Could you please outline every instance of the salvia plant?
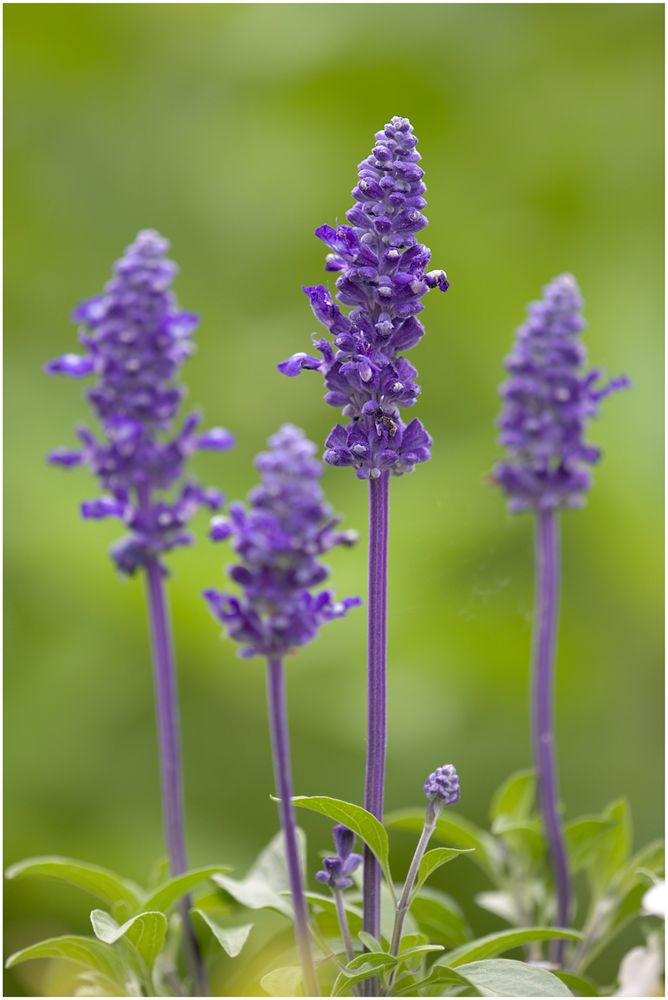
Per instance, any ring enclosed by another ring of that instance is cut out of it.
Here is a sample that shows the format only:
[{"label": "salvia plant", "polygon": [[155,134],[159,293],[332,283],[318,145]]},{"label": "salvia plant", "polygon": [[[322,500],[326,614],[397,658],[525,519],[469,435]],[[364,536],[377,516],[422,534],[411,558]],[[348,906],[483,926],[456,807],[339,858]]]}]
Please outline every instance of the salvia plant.
[{"label": "salvia plant", "polygon": [[[66,467],[87,465],[101,484],[102,496],[81,504],[84,518],[117,517],[128,532],[110,551],[120,574],[145,578],[153,655],[167,858],[143,887],[98,865],[50,855],[17,863],[6,872],[9,879],[49,878],[85,889],[102,905],[90,914],[93,935],[64,935],[28,946],[7,959],[9,967],[38,958],[67,959],[78,968],[77,995],[150,996],[245,995],[252,983],[269,996],[641,996],[661,993],[661,916],[665,915],[664,854],[661,841],[633,850],[629,807],[621,799],[599,813],[564,822],[558,794],[553,699],[559,596],[559,522],[562,511],[582,506],[599,453],[584,437],[603,397],[629,384],[624,377],[600,386],[600,372],[586,370],[580,295],[574,279],[565,274],[551,282],[518,331],[502,388],[501,443],[508,455],[491,474],[512,511],[534,514],[536,529],[536,604],[532,661],[533,768],[510,776],[492,800],[488,830],[459,815],[460,779],[455,763],[440,764],[424,781],[422,806],[384,813],[387,665],[387,572],[390,476],[409,472],[430,457],[431,439],[418,419],[405,423],[401,412],[419,397],[416,369],[403,356],[425,333],[418,316],[429,288],[449,289],[444,271],[429,270],[430,252],[416,237],[426,224],[423,175],[409,119],[395,117],[377,135],[371,155],[361,162],[347,224],[315,230],[330,251],[325,268],[337,276],[335,297],[325,285],[305,288],[314,312],[331,337],[314,337],[318,355],[299,352],[277,366],[288,377],[316,369],[324,378],[327,402],[343,412],[325,444],[324,463],[352,467],[369,489],[368,720],[363,804],[293,792],[284,668],[288,658],[315,639],[322,625],[345,616],[361,599],[334,597],[323,556],[357,540],[326,503],[321,483],[325,468],[304,431],[286,422],[255,461],[260,480],[245,504],[234,502],[223,515],[221,494],[184,477],[187,459],[195,449],[226,450],[232,435],[222,428],[201,432],[197,415],[173,427],[184,392],[175,379],[190,351],[197,318],[178,309],[171,288],[176,269],[165,257],[168,245],[157,233],[143,230],[119,262],[103,294],[84,303],[75,313],[83,353],[65,355],[46,366],[49,372],[96,379],[88,394],[100,431],[79,430],[80,448],[53,451],[50,462]],[[205,601],[243,658],[263,659],[280,830],[242,877],[223,864],[187,868],[175,662],[166,600],[167,552],[192,540],[186,526],[200,506],[214,511],[209,537],[234,549],[229,589],[204,591]],[[451,895],[427,883],[448,862],[477,865],[489,885],[463,908]],[[625,955],[613,982],[596,982],[596,959],[628,922],[640,919],[646,942]],[[297,809],[319,814],[331,825],[317,870],[306,867],[305,836],[296,821]],[[398,879],[389,837],[413,836],[413,857],[404,878]],[[478,907],[492,913],[504,926],[480,938],[469,925]]]}]

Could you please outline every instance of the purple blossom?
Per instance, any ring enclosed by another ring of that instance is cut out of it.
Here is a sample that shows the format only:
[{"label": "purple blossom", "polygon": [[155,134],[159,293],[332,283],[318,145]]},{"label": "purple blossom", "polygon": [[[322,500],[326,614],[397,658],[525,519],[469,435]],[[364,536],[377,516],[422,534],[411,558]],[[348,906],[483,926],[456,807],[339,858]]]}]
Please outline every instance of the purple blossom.
[{"label": "purple blossom", "polygon": [[342,305],[352,307],[348,314],[342,312],[325,285],[304,288],[316,318],[327,328],[333,340],[314,337],[314,344],[321,357],[299,352],[277,366],[282,373],[292,378],[305,369],[321,371],[327,391],[325,401],[341,410],[349,422],[335,427],[326,442],[325,461],[333,465],[354,467],[360,479],[378,478],[385,469],[400,475],[430,458],[431,438],[417,418],[405,426],[398,408],[413,406],[420,392],[415,368],[400,355],[419,341],[425,332],[416,315],[424,308],[421,299],[431,287],[446,291],[450,285],[444,271],[426,271],[432,253],[414,235],[426,226],[423,174],[415,137],[408,119],[395,117],[376,136],[376,146],[359,167],[359,181],[352,193],[356,202],[346,215],[350,224],[334,228],[324,224],[315,233],[331,251],[326,260],[326,271],[338,273],[336,298]]},{"label": "purple blossom", "polygon": [[426,796],[432,799],[436,799],[444,805],[454,805],[460,800],[460,788],[459,777],[454,765],[447,764],[438,768],[429,775],[424,784],[424,791]]},{"label": "purple blossom", "polygon": [[230,537],[240,561],[229,570],[230,577],[242,591],[237,595],[208,590],[204,594],[214,614],[224,625],[229,636],[242,645],[241,656],[262,655],[270,659],[278,659],[295,647],[309,642],[325,622],[345,615],[349,608],[360,604],[358,597],[336,601],[329,590],[313,591],[328,578],[329,570],[319,561],[322,555],[339,544],[350,545],[356,540],[356,533],[338,531],[339,520],[325,501],[320,484],[323,466],[314,456],[315,447],[298,428],[285,424],[269,441],[270,450],[259,455],[255,463],[261,475],[261,484],[250,493],[248,507],[240,503],[229,504],[229,518],[215,517],[212,522],[211,537],[215,542]]},{"label": "purple blossom", "polygon": [[507,449],[509,461],[498,463],[492,478],[506,492],[511,512],[581,507],[591,483],[589,466],[599,461],[601,452],[584,440],[588,421],[597,416],[599,402],[610,393],[629,386],[628,378],[620,377],[600,386],[601,371],[585,369],[586,351],[579,337],[585,326],[581,313],[583,304],[575,278],[565,273],[545,287],[542,300],[530,304],[527,321],[517,330],[515,347],[506,359],[505,366],[509,376],[500,389],[504,407],[498,423],[501,430],[500,442]]},{"label": "purple blossom", "polygon": [[[192,335],[199,321],[194,314],[180,311],[170,287],[178,268],[165,256],[170,244],[153,230],[143,230],[114,267],[114,274],[103,293],[79,306],[72,317],[80,324],[79,338],[84,351],[82,355],[68,353],[46,365],[46,372],[78,378],[93,375],[97,379],[86,395],[103,429],[100,439],[86,428],[79,428],[80,450],[61,448],[50,453],[49,462],[66,468],[86,464],[108,495],[81,505],[84,518],[116,517],[123,521],[131,532],[112,547],[111,554],[120,572],[130,575],[146,565],[149,559],[192,540],[185,527],[201,505],[216,511],[223,503],[220,493],[183,478],[186,460],[194,450],[227,450],[234,442],[228,431],[218,428],[200,433],[200,415],[189,414],[177,430],[173,426],[185,390],[174,382],[181,366],[193,350]],[[155,500],[154,491],[167,491],[180,481],[181,485],[175,497]]]},{"label": "purple blossom", "polygon": [[352,851],[355,840],[355,834],[343,824],[338,824],[333,829],[333,838],[337,852],[335,856],[325,857],[323,861],[323,869],[316,873],[316,879],[320,882],[338,890],[346,889],[353,885],[353,881],[350,875],[358,868],[362,861],[362,856]]}]

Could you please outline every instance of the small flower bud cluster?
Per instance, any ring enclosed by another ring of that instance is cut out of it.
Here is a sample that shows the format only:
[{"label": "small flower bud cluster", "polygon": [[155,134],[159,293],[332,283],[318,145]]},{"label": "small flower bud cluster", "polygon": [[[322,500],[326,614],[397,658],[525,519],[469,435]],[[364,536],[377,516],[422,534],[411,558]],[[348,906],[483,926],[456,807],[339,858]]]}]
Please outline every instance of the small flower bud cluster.
[{"label": "small flower bud cluster", "polygon": [[460,786],[458,774],[454,765],[447,764],[438,768],[429,775],[424,785],[424,792],[427,797],[438,800],[445,805],[454,805],[460,800]]},{"label": "small flower bud cluster", "polygon": [[336,425],[326,441],[325,461],[336,466],[353,466],[359,479],[377,478],[384,471],[404,473],[430,458],[431,439],[417,418],[405,426],[398,408],[413,406],[420,392],[416,369],[400,354],[419,342],[425,331],[416,315],[424,308],[421,299],[431,287],[446,291],[449,286],[445,271],[426,271],[432,253],[414,235],[428,224],[421,211],[426,205],[416,137],[408,119],[396,117],[377,134],[373,152],[359,166],[359,182],[352,192],[356,203],[346,214],[351,226],[321,226],[315,233],[331,251],[326,260],[327,271],[341,273],[336,282],[338,302],[353,308],[346,316],[323,285],[304,288],[316,317],[328,330],[334,339],[313,338],[321,359],[301,351],[277,366],[282,373],[292,378],[305,369],[321,371],[327,390],[325,402],[341,409],[349,423]]},{"label": "small flower bud cluster", "polygon": [[242,594],[238,596],[207,590],[204,595],[216,617],[223,623],[229,636],[242,645],[241,656],[263,655],[268,658],[280,657],[314,638],[323,623],[345,615],[350,608],[360,604],[359,598],[347,598],[337,603],[329,590],[313,593],[313,588],[328,578],[329,571],[320,561],[321,555],[338,545],[351,545],[356,539],[355,533],[337,531],[338,520],[325,500],[319,483],[324,467],[314,456],[316,448],[297,427],[285,424],[269,441],[270,450],[259,455],[255,463],[261,474],[261,484],[250,493],[248,508],[240,503],[229,504],[229,518],[215,517],[212,522],[211,539],[218,541],[231,537],[240,562],[229,570],[230,578],[241,587]]},{"label": "small flower bud cluster", "polygon": [[498,463],[492,477],[507,495],[511,512],[581,507],[591,483],[589,467],[600,459],[601,451],[586,442],[584,437],[588,422],[597,415],[600,401],[611,393],[630,385],[625,377],[615,378],[605,385],[598,385],[601,375],[599,370],[584,371],[586,351],[579,337],[585,326],[581,313],[582,301],[576,281],[570,274],[563,274],[545,287],[542,300],[530,304],[526,323],[517,330],[515,347],[504,363],[509,376],[500,389],[504,409],[498,422],[501,430],[500,443],[507,449],[509,461]]},{"label": "small flower bud cluster", "polygon": [[[81,304],[72,317],[80,323],[80,338],[85,354],[67,354],[47,364],[46,372],[78,378],[95,375],[96,382],[86,395],[104,431],[101,441],[86,428],[79,428],[80,450],[60,448],[50,453],[49,462],[66,468],[86,464],[109,495],[82,504],[84,518],[119,517],[132,532],[112,547],[111,554],[120,572],[131,575],[153,558],[172,548],[189,544],[191,537],[185,529],[196,510],[203,505],[215,510],[223,504],[219,493],[182,478],[187,457],[195,450],[227,450],[234,443],[231,435],[220,427],[201,434],[199,415],[189,415],[176,433],[169,434],[185,390],[173,382],[182,364],[192,351],[192,335],[199,320],[194,314],[179,311],[170,286],[178,268],[165,257],[169,244],[157,232],[144,230],[116,264],[113,277],[102,294]],[[153,492],[167,490],[179,481],[183,483],[176,498],[156,500]]]},{"label": "small flower bud cluster", "polygon": [[334,827],[332,832],[337,854],[323,859],[323,869],[316,873],[317,880],[333,889],[343,890],[352,886],[354,881],[350,877],[362,862],[362,856],[352,851],[355,841],[355,834],[343,824],[339,824]]}]

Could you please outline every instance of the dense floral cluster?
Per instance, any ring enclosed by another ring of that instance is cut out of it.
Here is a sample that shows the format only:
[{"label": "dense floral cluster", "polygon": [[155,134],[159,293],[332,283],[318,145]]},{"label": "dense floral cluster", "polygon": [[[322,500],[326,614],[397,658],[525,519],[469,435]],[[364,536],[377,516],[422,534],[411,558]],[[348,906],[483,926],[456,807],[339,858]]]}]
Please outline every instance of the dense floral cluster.
[{"label": "dense floral cluster", "polygon": [[66,467],[87,464],[109,495],[82,504],[83,517],[97,519],[112,516],[122,519],[132,532],[113,546],[112,555],[120,571],[130,575],[160,553],[191,541],[185,527],[199,506],[218,509],[223,501],[219,493],[186,480],[175,499],[154,499],[155,490],[165,491],[182,479],[186,458],[196,449],[225,450],[233,444],[232,436],[221,427],[199,434],[200,416],[189,415],[176,435],[168,436],[185,390],[173,382],[182,363],[192,351],[192,334],[199,320],[194,314],[179,311],[170,286],[178,268],[164,256],[170,244],[157,233],[145,229],[115,265],[114,275],[102,294],[81,304],[72,317],[81,324],[80,338],[86,354],[67,354],[47,364],[46,372],[74,377],[96,376],[96,384],[86,393],[105,434],[100,442],[87,428],[78,429],[82,446],[79,450],[57,449],[48,456],[51,463]]},{"label": "dense floral cluster", "polygon": [[362,856],[352,851],[355,841],[355,834],[343,824],[338,824],[332,830],[337,855],[323,858],[323,868],[316,873],[317,880],[333,889],[343,890],[353,886],[352,875],[362,862]]},{"label": "dense floral cluster", "polygon": [[398,408],[414,405],[420,390],[416,380],[417,370],[399,353],[413,347],[425,333],[416,315],[424,308],[420,298],[433,286],[445,291],[450,286],[444,271],[425,271],[432,254],[414,235],[426,226],[423,172],[418,163],[417,140],[408,119],[395,117],[376,136],[376,144],[370,155],[359,165],[359,182],[352,192],[356,203],[346,214],[351,226],[321,226],[315,233],[330,249],[326,264],[327,271],[338,272],[336,298],[344,305],[354,307],[346,316],[323,285],[304,288],[317,319],[332,333],[333,345],[327,338],[313,338],[321,358],[300,352],[278,365],[280,371],[293,378],[305,368],[321,371],[327,390],[325,401],[342,410],[349,423],[336,426],[327,439],[324,458],[329,464],[354,467],[359,478],[376,478],[384,471],[405,473],[430,457],[430,438],[419,419],[404,425]]},{"label": "dense floral cluster", "polygon": [[263,655],[268,658],[277,658],[312,639],[325,621],[344,616],[349,608],[360,603],[359,598],[348,598],[336,603],[330,591],[311,592],[330,575],[318,557],[339,544],[351,545],[356,539],[355,533],[337,531],[339,522],[324,499],[320,483],[323,466],[314,456],[315,447],[298,428],[285,424],[269,441],[270,450],[259,455],[255,463],[261,475],[261,484],[250,493],[248,510],[240,502],[229,505],[229,518],[215,517],[212,523],[211,537],[216,542],[232,536],[240,563],[230,568],[229,575],[242,589],[242,597],[207,590],[205,596],[214,613],[223,623],[229,636],[242,644],[241,656]]},{"label": "dense floral cluster", "polygon": [[542,300],[530,304],[527,321],[517,330],[515,347],[504,363],[510,377],[502,384],[503,411],[499,420],[501,444],[506,447],[511,461],[499,463],[493,473],[494,480],[507,494],[511,512],[580,507],[591,484],[591,475],[587,467],[600,459],[600,450],[584,441],[587,422],[598,414],[598,403],[610,393],[630,385],[626,377],[617,378],[602,386],[597,386],[602,373],[597,370],[583,371],[587,351],[578,338],[585,326],[581,313],[582,301],[576,281],[570,274],[563,274],[545,287]]},{"label": "dense floral cluster", "polygon": [[437,799],[446,805],[456,804],[460,798],[460,784],[458,774],[454,765],[447,764],[438,768],[429,775],[424,784],[424,792],[428,797]]}]

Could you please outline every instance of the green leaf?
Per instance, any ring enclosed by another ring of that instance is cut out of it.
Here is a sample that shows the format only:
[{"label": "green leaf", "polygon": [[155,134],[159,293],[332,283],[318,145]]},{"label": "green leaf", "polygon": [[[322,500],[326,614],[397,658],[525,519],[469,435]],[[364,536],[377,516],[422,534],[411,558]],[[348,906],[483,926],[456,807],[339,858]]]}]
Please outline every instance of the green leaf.
[{"label": "green leaf", "polygon": [[[292,909],[289,899],[280,894],[289,892],[290,886],[282,832],[279,832],[260,854],[245,877],[241,879],[234,879],[222,874],[213,877],[213,881],[222,888],[234,899],[243,906],[253,909],[271,908],[292,919]],[[304,864],[305,842],[303,832],[299,829],[297,833],[303,869]]]},{"label": "green leaf", "polygon": [[229,957],[233,958],[238,956],[242,950],[254,925],[250,924],[228,927],[221,925],[214,920],[211,915],[200,909],[195,908],[190,912],[198,915],[206,924],[220,945]]},{"label": "green leaf", "polygon": [[342,969],[334,983],[331,996],[342,996],[357,983],[375,976],[381,971],[393,968],[397,965],[397,958],[388,953],[375,951],[360,955],[351,961]]},{"label": "green leaf", "polygon": [[112,989],[112,995],[119,995],[116,991],[120,990],[120,996],[125,994],[124,984],[127,976],[119,956],[108,946],[92,938],[80,936],[63,936],[45,940],[14,953],[7,960],[6,967],[11,968],[24,962],[36,959],[49,958],[64,959],[93,970],[104,978]]},{"label": "green leaf", "polygon": [[270,996],[289,997],[294,997],[298,995],[298,989],[301,985],[302,977],[302,971],[300,967],[294,966],[289,967],[283,967],[273,970],[262,977],[260,984]]},{"label": "green leaf", "polygon": [[144,901],[143,905],[145,910],[158,910],[165,913],[194,887],[216,875],[231,871],[229,866],[216,865],[194,869],[181,875],[168,880],[151,893]]},{"label": "green leaf", "polygon": [[587,998],[595,998],[600,996],[598,988],[596,984],[591,978],[566,970],[554,970],[554,975],[562,981],[576,995]]},{"label": "green leaf", "polygon": [[614,825],[614,821],[608,818],[593,816],[584,816],[569,823],[564,826],[564,835],[571,873],[573,874],[589,865],[599,848],[604,837]]},{"label": "green leaf", "polygon": [[471,990],[475,990],[474,984],[457,970],[452,969],[442,966],[434,965],[426,978],[411,982],[408,986],[401,988],[400,983],[396,984],[399,988],[393,989],[392,994],[396,996],[407,996],[433,995],[428,989],[426,993],[421,992],[427,987],[447,987],[460,986]]},{"label": "green leaf", "polygon": [[292,801],[297,808],[302,808],[322,814],[338,823],[343,823],[358,836],[371,850],[380,864],[388,886],[393,886],[389,866],[389,843],[387,833],[382,824],[369,812],[360,806],[337,799],[323,796],[296,796]]},{"label": "green leaf", "polygon": [[[503,861],[498,843],[490,834],[464,819],[449,812],[448,814],[439,816],[432,837],[436,840],[449,846],[476,850],[471,859],[495,882]],[[421,833],[424,822],[424,812],[413,810],[398,810],[388,815],[385,820],[385,827]]]},{"label": "green leaf", "polygon": [[558,929],[547,927],[513,929],[497,932],[475,940],[449,953],[442,963],[450,967],[457,967],[466,962],[475,961],[495,956],[529,942],[556,939],[580,941],[582,937],[580,933],[572,930]]},{"label": "green leaf", "polygon": [[473,984],[480,994],[484,996],[538,997],[573,996],[567,986],[553,974],[542,968],[528,965],[519,961],[507,959],[494,959],[487,961],[480,961],[458,967],[457,971]]},{"label": "green leaf", "polygon": [[439,868],[460,855],[464,853],[469,853],[475,849],[471,848],[457,849],[455,848],[436,848],[426,852],[421,860],[418,871],[415,888],[416,894],[428,878]]},{"label": "green leaf", "polygon": [[407,948],[399,952],[397,959],[400,964],[415,957],[419,957],[431,953],[445,951],[444,945],[426,943]]},{"label": "green leaf", "polygon": [[605,894],[615,877],[624,867],[629,855],[632,837],[630,810],[626,801],[621,799],[611,805],[606,811],[603,818],[611,822],[611,827],[601,839],[599,848],[591,860],[588,872],[593,895],[599,897]]},{"label": "green leaf", "polygon": [[495,823],[502,819],[514,823],[524,821],[530,817],[535,800],[536,784],[536,776],[532,769],[515,773],[501,786],[494,796],[490,809],[490,817],[493,832],[497,832]]},{"label": "green leaf", "polygon": [[420,929],[426,933],[430,939],[437,940],[450,947],[456,947],[470,939],[471,933],[460,909],[452,898],[437,890],[423,888],[419,896],[412,901],[411,908],[411,913]]},{"label": "green leaf", "polygon": [[357,937],[369,952],[383,952],[384,949],[380,942],[372,935],[363,930],[358,932]]},{"label": "green leaf", "polygon": [[108,945],[112,945],[123,937],[127,938],[135,947],[150,969],[163,947],[167,930],[167,920],[164,914],[158,911],[144,912],[131,918],[120,926],[109,913],[102,910],[92,910],[90,917],[94,932],[98,939]]},{"label": "green leaf", "polygon": [[104,902],[110,905],[123,901],[135,909],[140,905],[140,891],[138,887],[109,870],[84,862],[57,856],[45,856],[25,860],[10,866],[5,873],[6,878],[16,880],[26,878],[46,878],[64,882],[82,889],[96,896]]}]

